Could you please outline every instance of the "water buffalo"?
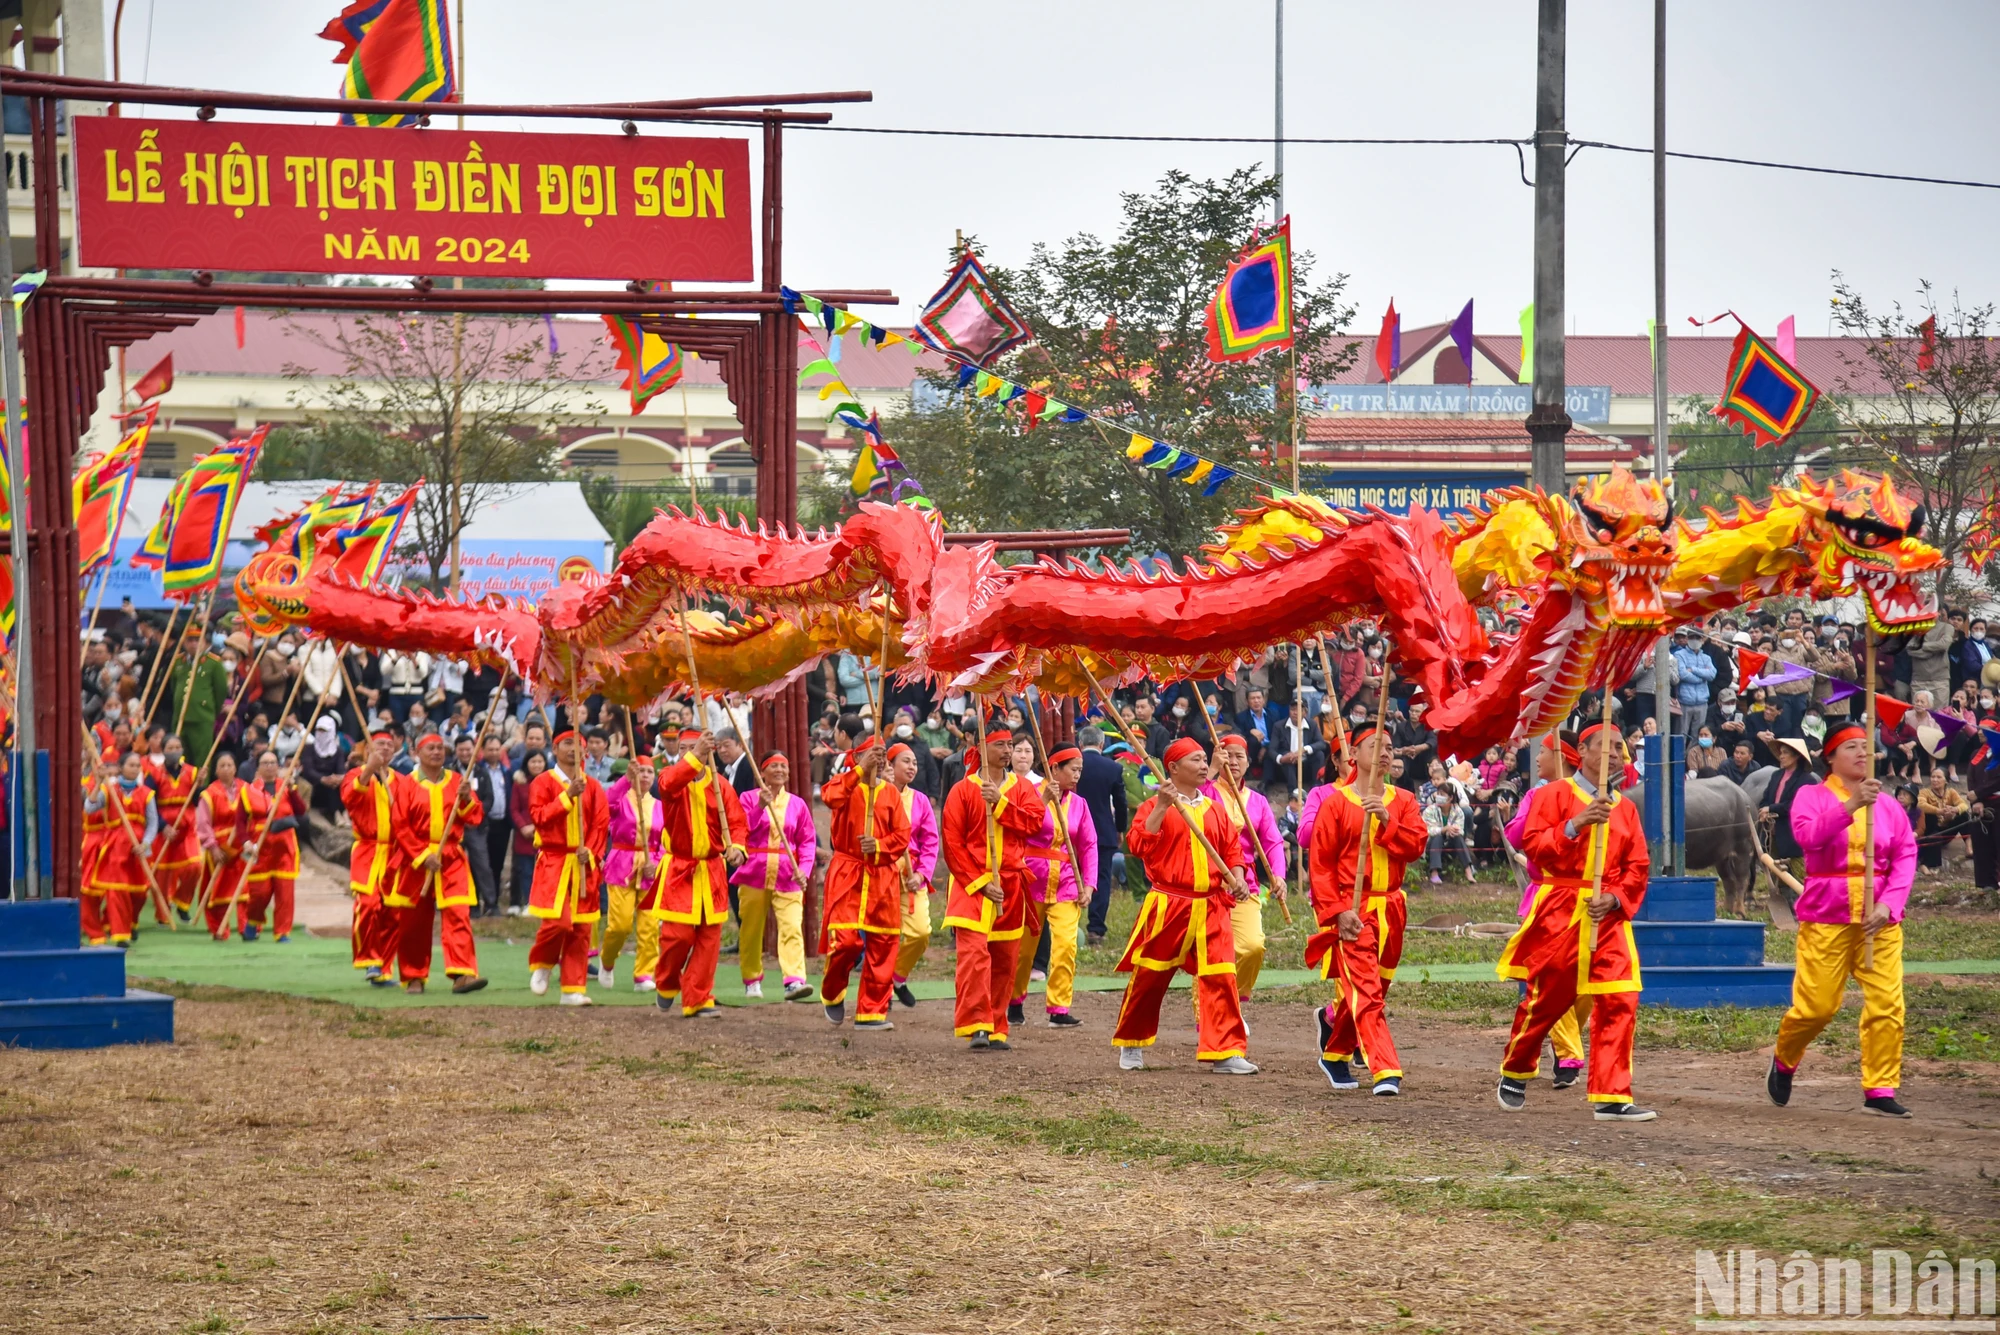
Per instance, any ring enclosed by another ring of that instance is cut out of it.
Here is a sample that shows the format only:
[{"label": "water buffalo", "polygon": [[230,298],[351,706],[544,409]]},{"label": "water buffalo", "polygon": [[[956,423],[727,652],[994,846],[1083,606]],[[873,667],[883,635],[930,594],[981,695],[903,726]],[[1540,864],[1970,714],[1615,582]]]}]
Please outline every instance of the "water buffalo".
[{"label": "water buffalo", "polygon": [[[1685,786],[1686,870],[1714,872],[1721,887],[1725,911],[1740,916],[1747,912],[1749,893],[1754,884],[1761,848],[1754,824],[1757,804],[1775,771],[1767,768],[1752,774],[1743,787],[1726,778],[1711,777],[1689,780]],[[1646,786],[1643,782],[1623,791],[1625,796],[1644,807]]]}]

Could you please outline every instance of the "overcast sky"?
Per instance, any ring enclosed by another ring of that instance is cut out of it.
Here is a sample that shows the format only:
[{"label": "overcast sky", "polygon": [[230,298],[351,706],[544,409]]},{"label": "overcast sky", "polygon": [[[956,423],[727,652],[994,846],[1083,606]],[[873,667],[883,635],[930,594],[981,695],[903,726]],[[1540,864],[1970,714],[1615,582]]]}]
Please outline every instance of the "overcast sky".
[{"label": "overcast sky", "polygon": [[[1268,136],[1273,104],[1272,0],[1066,0],[992,4],[746,0],[696,6],[672,0],[467,0],[467,95],[477,101],[652,99],[716,93],[872,88],[873,105],[836,108],[836,123],[891,127]],[[1990,81],[2000,35],[2000,6],[1984,0],[1885,6],[1853,0],[1673,0],[1670,12],[1669,143],[1672,149],[2000,183]],[[1173,166],[1209,176],[1270,159],[1269,146],[1013,142],[793,131],[787,139],[786,277],[794,286],[892,287],[904,319],[938,283],[955,227],[979,234],[1001,262],[1019,262],[1034,242],[1115,228],[1120,191],[1144,190]],[[1999,192],[1677,162],[1669,168],[1669,314],[1675,325],[1733,307],[1763,331],[1795,313],[1800,335],[1826,333],[1830,270],[1843,269],[1874,302],[1911,297],[1923,277],[1977,302],[2000,296]],[[1392,295],[1408,326],[1447,319],[1474,297],[1480,333],[1509,333],[1531,292],[1531,199],[1509,147],[1292,147],[1287,148],[1287,199],[1298,243],[1350,278],[1359,328],[1372,329]],[[1296,136],[1523,137],[1532,131],[1535,7],[1531,0],[1430,0],[1422,5],[1293,0],[1287,7],[1287,131]],[[123,37],[125,76],[167,83],[291,92],[336,92],[339,73],[317,33],[342,0],[127,0]],[[1581,333],[1641,333],[1652,311],[1650,159],[1587,149],[1569,168],[1568,310]],[[1652,4],[1637,0],[1571,5],[1567,124],[1572,137],[1651,145]]]}]

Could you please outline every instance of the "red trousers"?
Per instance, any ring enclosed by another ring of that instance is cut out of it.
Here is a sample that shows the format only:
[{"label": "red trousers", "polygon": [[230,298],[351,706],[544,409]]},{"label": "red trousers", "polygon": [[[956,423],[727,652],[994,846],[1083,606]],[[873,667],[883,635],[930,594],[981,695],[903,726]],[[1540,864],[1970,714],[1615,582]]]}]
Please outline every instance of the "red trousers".
[{"label": "red trousers", "polygon": [[[562,917],[542,919],[528,957],[530,969],[546,968],[558,970],[561,993],[583,993],[587,990],[588,962],[591,949],[594,921],[575,922],[571,916],[575,902],[571,898]],[[470,913],[468,908],[460,908],[457,912]]]},{"label": "red trousers", "polygon": [[1339,997],[1325,1008],[1332,1036],[1322,1055],[1329,1060],[1348,1061],[1354,1056],[1357,1045],[1366,1056],[1373,1081],[1403,1075],[1384,1009],[1387,983],[1379,955],[1378,920],[1364,915],[1359,936],[1353,942],[1339,941],[1337,930],[1322,959],[1320,976],[1336,981]]},{"label": "red trousers", "polygon": [[[204,914],[208,931],[211,936],[218,940],[224,939],[228,934],[228,921],[232,907],[239,905],[242,901],[233,901],[218,903],[211,900],[204,905]],[[239,909],[239,922],[243,919]]]},{"label": "red trousers", "polygon": [[1197,1061],[1215,1061],[1246,1054],[1247,1041],[1235,979],[1234,947],[1227,896],[1215,895],[1199,900],[1153,892],[1146,896],[1120,968],[1131,973],[1112,1042],[1117,1047],[1144,1047],[1156,1041],[1161,1006],[1176,970],[1188,972],[1194,981],[1198,1037]]},{"label": "red trousers", "polygon": [[249,901],[239,916],[239,922],[264,927],[266,911],[274,908],[272,928],[277,937],[288,936],[294,924],[295,878],[268,874],[249,878],[244,884]]},{"label": "red trousers", "polygon": [[857,962],[862,963],[861,979],[854,1017],[858,1021],[881,1020],[888,1018],[900,932],[867,932],[852,928],[840,928],[830,932],[821,995],[822,1004],[831,1005],[845,1001],[849,977]]},{"label": "red trousers", "polygon": [[679,996],[684,1016],[715,1006],[714,983],[719,953],[722,923],[718,922],[702,924],[663,922],[660,928],[660,952],[654,975],[658,996],[670,999]]},{"label": "red trousers", "polygon": [[130,942],[144,895],[118,890],[108,890],[98,894],[83,894],[78,898],[82,933],[92,946],[101,946],[111,942]]},{"label": "red trousers", "polygon": [[352,962],[355,968],[385,967],[397,957],[401,931],[398,909],[383,904],[380,894],[370,895],[356,895],[353,900],[351,935]]},{"label": "red trousers", "polygon": [[204,870],[202,863],[194,863],[183,867],[165,868],[156,868],[155,873],[162,892],[173,906],[185,910],[191,909],[200,885]]},{"label": "red trousers", "polygon": [[[1577,999],[1576,949],[1571,948],[1568,966],[1541,970],[1526,979],[1502,1063],[1502,1075],[1521,1080],[1532,1080],[1538,1073],[1543,1042],[1558,1021],[1570,1013]],[[1632,1098],[1632,1053],[1635,1034],[1638,991],[1634,990],[1597,993],[1590,1014],[1590,1037],[1586,1083],[1590,1102],[1629,1102]]]},{"label": "red trousers", "polygon": [[447,977],[477,976],[478,968],[475,945],[470,926],[470,906],[460,905],[441,908],[436,907],[434,891],[425,888],[415,905],[379,911],[396,915],[396,936],[394,954],[398,960],[400,976],[404,982],[429,978],[432,955],[432,929],[434,916],[441,919],[440,929]]},{"label": "red trousers", "polygon": [[982,1031],[1005,1039],[1009,1035],[1008,1008],[1022,939],[993,940],[986,934],[970,928],[955,928],[956,948],[954,1034],[963,1038]]}]

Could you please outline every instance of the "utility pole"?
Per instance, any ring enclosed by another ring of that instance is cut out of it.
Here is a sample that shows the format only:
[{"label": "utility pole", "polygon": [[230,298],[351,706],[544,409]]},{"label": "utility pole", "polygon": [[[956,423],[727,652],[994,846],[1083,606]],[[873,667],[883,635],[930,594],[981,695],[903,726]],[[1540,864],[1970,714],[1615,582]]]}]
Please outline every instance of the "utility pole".
[{"label": "utility pole", "polygon": [[1552,494],[1566,489],[1565,439],[1571,423],[1566,408],[1564,265],[1565,160],[1568,144],[1565,128],[1566,0],[1538,0],[1538,47],[1536,103],[1534,207],[1534,355],[1532,408],[1525,424],[1532,443],[1531,483]]},{"label": "utility pole", "polygon": [[[462,367],[465,314],[461,308],[453,317],[452,368],[452,396],[449,425],[450,487],[449,523],[451,534],[448,592],[456,597],[461,586],[462,472],[461,455],[464,389]],[[456,7],[457,49],[454,96],[462,104],[465,99],[465,0],[458,0]],[[453,277],[453,291],[463,290],[462,274]],[[466,127],[461,113],[456,118],[456,128],[461,131]]]},{"label": "utility pole", "polygon": [[[1665,490],[1669,485],[1670,429],[1667,382],[1668,330],[1666,287],[1666,0],[1655,0],[1653,199],[1655,317],[1653,347],[1654,476]],[[1671,727],[1671,638],[1662,638],[1655,650],[1656,727],[1668,771],[1673,767]],[[1685,840],[1673,838],[1672,798],[1681,790],[1681,783],[1667,780],[1663,769],[1660,803],[1664,829],[1655,858],[1657,871],[1677,875],[1685,873]],[[1692,736],[1683,738],[1684,747],[1694,745]]]},{"label": "utility pole", "polygon": [[1275,0],[1274,154],[1273,169],[1276,186],[1272,222],[1280,221],[1284,214],[1284,0]]}]

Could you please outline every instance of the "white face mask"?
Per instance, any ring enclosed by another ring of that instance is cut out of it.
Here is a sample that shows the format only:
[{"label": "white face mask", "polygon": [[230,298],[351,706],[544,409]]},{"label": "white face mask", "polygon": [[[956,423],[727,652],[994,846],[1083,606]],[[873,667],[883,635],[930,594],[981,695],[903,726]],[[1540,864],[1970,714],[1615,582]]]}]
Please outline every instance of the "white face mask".
[{"label": "white face mask", "polygon": [[1173,712],[1176,717],[1184,717],[1188,711],[1188,707],[1185,701],[1177,702],[1173,708]]},{"label": "white face mask", "polygon": [[898,725],[895,730],[897,736],[903,738],[907,738],[913,735],[914,729],[909,723],[905,722]]}]

